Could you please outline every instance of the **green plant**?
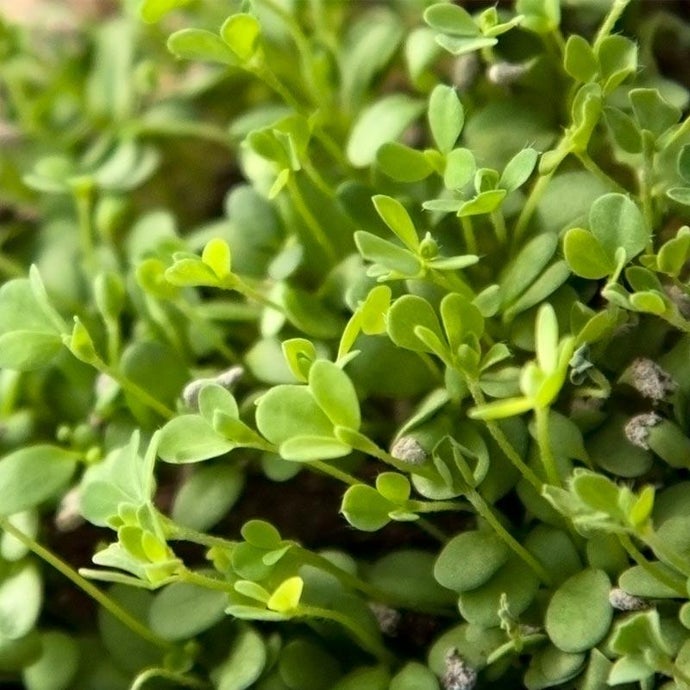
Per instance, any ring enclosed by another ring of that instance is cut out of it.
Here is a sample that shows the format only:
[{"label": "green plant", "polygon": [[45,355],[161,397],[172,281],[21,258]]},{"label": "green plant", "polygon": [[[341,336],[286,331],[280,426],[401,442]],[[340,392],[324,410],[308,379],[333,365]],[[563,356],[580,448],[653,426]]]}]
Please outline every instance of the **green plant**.
[{"label": "green plant", "polygon": [[[688,89],[660,71],[662,42],[690,45],[690,27],[664,5],[611,1],[516,0],[514,8],[408,0],[369,3],[293,0],[122,0],[94,28],[67,2],[56,26],[28,27],[0,19],[0,141],[0,546],[0,679],[21,679],[27,689],[216,687],[225,690],[467,690],[471,687],[690,689],[689,395],[690,126]],[[99,604],[96,622],[78,619],[56,594],[82,592]]]}]

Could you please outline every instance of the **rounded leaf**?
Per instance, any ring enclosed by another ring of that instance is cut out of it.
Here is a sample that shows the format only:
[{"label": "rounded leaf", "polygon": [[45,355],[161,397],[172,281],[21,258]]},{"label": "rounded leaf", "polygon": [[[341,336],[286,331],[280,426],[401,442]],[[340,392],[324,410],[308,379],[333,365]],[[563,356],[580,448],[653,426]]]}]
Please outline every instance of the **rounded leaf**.
[{"label": "rounded leaf", "polygon": [[316,360],[309,370],[309,388],[314,398],[321,409],[328,417],[334,425],[342,426],[356,430],[359,429],[361,421],[359,403],[355,389],[347,374],[335,364],[326,360]]},{"label": "rounded leaf", "polygon": [[183,582],[177,582],[168,586],[156,595],[149,610],[149,623],[153,631],[166,639],[173,640],[183,640],[191,638],[209,628],[224,617],[227,604],[227,594],[221,591],[203,588],[196,585]]},{"label": "rounded leaf", "polygon": [[511,552],[504,542],[493,532],[467,531],[456,536],[447,543],[439,555],[434,568],[434,577],[440,584],[449,589],[459,592],[475,589],[490,579],[508,559]]},{"label": "rounded leaf", "polygon": [[650,237],[650,233],[640,209],[629,197],[618,193],[611,193],[599,197],[592,205],[589,216],[590,229],[609,257],[614,257],[619,246],[625,250],[628,259],[637,255],[645,248]]},{"label": "rounded leaf", "polygon": [[35,563],[27,560],[17,563],[8,569],[0,581],[0,639],[16,640],[24,636],[32,629],[36,622],[40,611],[42,600],[42,580]]},{"label": "rounded leaf", "polygon": [[601,641],[607,633],[611,624],[613,612],[608,597],[611,586],[610,580],[604,571],[590,568],[576,574],[564,582],[553,595],[546,611],[545,622],[546,631],[553,643],[562,651],[572,653],[585,651],[593,647]]},{"label": "rounded leaf", "polygon": [[224,454],[235,448],[236,444],[215,431],[205,419],[198,415],[183,415],[170,420],[161,431],[158,453],[162,460],[172,463],[192,463],[210,459]]},{"label": "rounded leaf", "polygon": [[433,137],[439,150],[443,153],[451,152],[464,124],[464,109],[454,88],[441,84],[435,87],[430,96],[428,114],[429,123]]},{"label": "rounded leaf", "polygon": [[310,390],[306,386],[290,385],[279,385],[274,387],[258,400],[256,412],[256,421],[259,431],[272,443],[279,445],[295,437],[306,436],[326,437],[333,437],[333,424],[319,406]]}]

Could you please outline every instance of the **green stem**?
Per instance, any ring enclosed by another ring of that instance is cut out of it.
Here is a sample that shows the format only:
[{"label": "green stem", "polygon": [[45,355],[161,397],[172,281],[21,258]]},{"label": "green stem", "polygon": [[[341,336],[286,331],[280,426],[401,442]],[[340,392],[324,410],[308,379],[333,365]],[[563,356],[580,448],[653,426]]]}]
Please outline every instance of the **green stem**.
[{"label": "green stem", "polygon": [[94,364],[96,369],[115,380],[124,390],[134,396],[143,404],[156,412],[166,419],[171,419],[176,415],[175,411],[159,401],[137,384],[132,381],[113,367],[98,359]]},{"label": "green stem", "polygon": [[166,532],[167,539],[178,541],[189,541],[204,546],[211,547],[232,548],[236,542],[217,537],[180,525],[162,514],[157,515],[162,522]]},{"label": "green stem", "polygon": [[468,254],[477,254],[477,243],[472,220],[470,216],[462,216],[460,219],[466,246]]},{"label": "green stem", "polygon": [[[489,420],[485,420],[484,422],[491,435],[506,456],[519,471],[524,478],[530,483],[540,496],[543,483],[529,466],[525,463],[496,422]],[[480,405],[486,404],[485,398],[477,382],[468,380],[469,389],[475,404]]]},{"label": "green stem", "polygon": [[536,407],[535,410],[537,442],[539,448],[541,461],[542,461],[548,482],[559,488],[562,484],[555,458],[552,451],[549,430],[549,417],[550,411],[548,407]]},{"label": "green stem", "polygon": [[171,642],[160,637],[135,618],[116,602],[73,569],[70,565],[15,526],[5,518],[0,518],[0,528],[20,541],[36,555],[54,568],[97,602],[107,611],[138,636],[165,651],[171,651],[176,649],[176,645]]},{"label": "green stem", "polygon": [[465,495],[476,511],[492,528],[499,538],[530,568],[545,585],[550,586],[552,583],[552,578],[540,562],[523,546],[511,535],[496,516],[492,510],[477,491],[472,490]]},{"label": "green stem", "polygon": [[304,108],[288,89],[284,86],[270,69],[265,65],[258,69],[251,72],[282,98],[285,102],[289,106],[299,113],[304,113]]},{"label": "green stem", "polygon": [[345,614],[339,611],[327,609],[319,607],[300,604],[297,609],[297,615],[330,620],[339,624],[348,630],[361,647],[372,654],[383,663],[389,665],[395,662],[395,657],[382,643],[356,622]]},{"label": "green stem", "polygon": [[352,475],[325,462],[321,461],[313,461],[308,464],[308,466],[322,473],[332,477],[350,486],[351,486],[363,483]]},{"label": "green stem", "polygon": [[[653,231],[655,223],[654,218],[653,198],[652,191],[654,180],[654,174],[653,170],[654,160],[654,155],[653,146],[643,136],[643,164],[639,171],[639,192],[642,203],[644,217],[649,230]],[[653,252],[653,237],[651,233],[647,248],[649,252]]]},{"label": "green stem", "polygon": [[533,186],[527,198],[516,223],[513,235],[513,246],[517,246],[522,239],[529,223],[541,199],[557,168],[556,167],[545,175],[540,175],[536,182]]},{"label": "green stem", "polygon": [[420,518],[414,523],[432,537],[444,545],[448,540],[448,535],[430,521],[425,518]]},{"label": "green stem", "polygon": [[92,219],[93,182],[88,178],[80,178],[73,183],[72,190],[74,200],[77,213],[78,224],[81,248],[86,264],[90,271],[95,270],[94,262],[95,258]]},{"label": "green stem", "polygon": [[141,690],[148,681],[156,678],[160,678],[171,681],[175,684],[175,687],[183,687],[203,689],[211,687],[209,683],[205,681],[178,673],[162,668],[155,667],[146,669],[138,674],[133,684],[130,686],[129,690]]},{"label": "green stem", "polygon": [[164,136],[176,138],[188,137],[206,141],[215,144],[219,144],[232,151],[235,147],[226,131],[220,127],[208,123],[175,121],[148,122],[144,121],[135,125],[134,129],[135,133],[144,136]]},{"label": "green stem", "polygon": [[458,501],[444,501],[440,500],[434,501],[426,501],[412,500],[409,505],[412,511],[416,513],[427,513],[447,511],[467,511],[471,510],[471,506],[469,504]]},{"label": "green stem", "polygon": [[197,585],[202,588],[225,592],[233,592],[234,588],[233,584],[227,581],[221,580],[217,578],[204,575],[185,568],[178,573],[179,581]]},{"label": "green stem", "polygon": [[290,174],[287,184],[287,188],[290,194],[293,204],[309,229],[315,241],[323,250],[332,264],[337,263],[337,255],[325,232],[318,221],[309,208],[293,175],[294,174]]},{"label": "green stem", "polygon": [[233,283],[233,285],[227,289],[233,290],[238,292],[247,298],[253,300],[266,307],[273,309],[281,314],[286,315],[285,308],[281,305],[266,297],[260,292],[249,285],[246,282],[242,281],[238,283]]},{"label": "green stem", "polygon": [[629,192],[614,179],[603,170],[599,166],[589,155],[586,151],[576,153],[578,159],[587,170],[593,174],[607,186],[613,187],[617,193],[627,194]]},{"label": "green stem", "polygon": [[648,560],[637,548],[630,537],[626,534],[618,534],[619,542],[633,560],[653,577],[678,593],[682,597],[687,597],[687,590],[684,578],[678,577],[674,577],[661,568],[655,563]]},{"label": "green stem", "polygon": [[612,33],[616,23],[624,11],[631,0],[614,0],[614,3],[601,25],[597,33],[592,47],[595,53],[596,53],[602,41]]},{"label": "green stem", "polygon": [[507,242],[507,231],[504,217],[502,211],[499,209],[492,212],[490,216],[491,220],[493,226],[498,240],[501,245],[505,245]]}]

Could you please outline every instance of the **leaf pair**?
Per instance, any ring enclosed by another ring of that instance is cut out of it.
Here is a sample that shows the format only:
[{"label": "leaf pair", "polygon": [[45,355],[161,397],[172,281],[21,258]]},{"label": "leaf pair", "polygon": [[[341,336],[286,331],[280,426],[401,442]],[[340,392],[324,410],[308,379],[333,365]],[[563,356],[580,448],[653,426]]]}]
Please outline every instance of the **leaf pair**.
[{"label": "leaf pair", "polygon": [[356,433],[361,423],[359,403],[353,384],[339,366],[326,360],[317,360],[312,363],[308,371],[308,385],[277,385],[261,397],[257,403],[256,420],[258,429],[269,441],[277,446],[280,454],[284,459],[302,462],[327,458],[335,458],[347,455],[353,450],[347,431]]},{"label": "leaf pair", "polygon": [[623,266],[643,250],[650,239],[650,231],[640,210],[634,202],[622,194],[613,193],[604,195],[595,201],[591,208],[589,216],[589,231],[582,228],[572,228],[565,234],[563,243],[565,258],[573,272],[584,278],[597,279],[613,275],[621,270]]},{"label": "leaf pair", "polygon": [[239,418],[239,410],[235,399],[228,390],[215,383],[209,383],[202,388],[198,395],[199,414],[189,414],[178,416],[171,420],[161,429],[158,453],[164,461],[177,464],[198,462],[217,457],[239,447],[247,447],[261,449],[270,449],[262,438]]}]

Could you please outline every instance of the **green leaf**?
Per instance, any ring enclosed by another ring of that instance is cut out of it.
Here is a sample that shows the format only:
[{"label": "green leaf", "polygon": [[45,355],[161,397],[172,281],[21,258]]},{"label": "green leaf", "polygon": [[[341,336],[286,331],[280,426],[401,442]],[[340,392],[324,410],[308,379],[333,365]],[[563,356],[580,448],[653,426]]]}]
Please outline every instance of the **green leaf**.
[{"label": "green leaf", "polygon": [[531,659],[524,677],[524,683],[527,690],[540,690],[560,685],[577,676],[580,672],[585,661],[585,654],[566,653],[550,645],[538,650]]},{"label": "green leaf", "polygon": [[502,596],[506,594],[511,615],[518,616],[530,606],[534,599],[539,588],[539,582],[536,576],[529,567],[513,555],[486,583],[477,588],[460,593],[458,607],[463,618],[471,624],[483,627],[492,627],[500,624],[499,609]]},{"label": "green leaf", "polygon": [[657,138],[677,123],[681,116],[680,109],[668,102],[657,89],[644,88],[630,90],[628,96],[634,112],[634,116],[640,128],[650,132]]},{"label": "green leaf", "polygon": [[295,576],[283,581],[274,592],[267,603],[267,609],[281,613],[289,613],[297,608],[299,604],[304,584],[302,578]]},{"label": "green leaf", "polygon": [[447,51],[456,56],[462,55],[486,48],[490,48],[498,43],[497,38],[487,37],[470,37],[446,35],[437,35],[436,42]]},{"label": "green leaf", "polygon": [[288,385],[279,385],[272,388],[258,400],[256,412],[256,421],[259,431],[272,443],[279,445],[295,437],[312,436],[326,438],[333,438],[333,424],[317,403],[312,393],[306,386]]},{"label": "green leaf", "polygon": [[626,152],[635,154],[642,152],[642,138],[638,127],[634,120],[626,113],[617,108],[608,106],[604,108],[604,118],[616,144],[622,148]]},{"label": "green leaf", "polygon": [[218,238],[214,238],[207,243],[204,248],[201,256],[201,260],[210,267],[219,279],[226,278],[231,272],[231,255],[230,248],[225,240]]},{"label": "green leaf", "polygon": [[243,623],[237,634],[232,640],[229,653],[222,663],[211,671],[210,675],[214,685],[219,690],[245,690],[252,687],[261,675],[268,661],[267,647],[259,633],[253,628]]},{"label": "green leaf", "polygon": [[236,64],[235,56],[226,43],[215,33],[200,29],[187,28],[173,33],[167,41],[167,47],[176,57],[189,60],[215,62],[230,65]]},{"label": "green leaf", "polygon": [[410,495],[411,488],[409,480],[402,474],[395,472],[383,472],[376,477],[376,490],[386,499],[396,504],[402,505],[407,501]]},{"label": "green leaf", "polygon": [[484,332],[484,320],[477,308],[463,296],[456,293],[450,293],[441,300],[440,311],[443,324],[450,347],[454,351],[471,335],[481,338]]},{"label": "green leaf", "polygon": [[510,193],[514,191],[527,182],[533,171],[538,159],[538,152],[531,148],[525,148],[516,154],[507,164],[498,182],[498,186]]},{"label": "green leaf", "polygon": [[41,576],[36,564],[28,558],[16,563],[4,570],[0,582],[0,639],[7,640],[17,640],[29,633],[36,623],[39,615],[43,598]]},{"label": "green leaf", "polygon": [[5,368],[26,371],[38,369],[50,364],[63,347],[63,341],[58,333],[18,330],[0,334],[0,368]]},{"label": "green leaf", "polygon": [[302,690],[330,690],[342,674],[339,662],[319,644],[302,638],[297,638],[289,641],[281,651],[278,666],[281,679],[286,683],[287,687]]},{"label": "green leaf", "polygon": [[559,26],[561,17],[560,14],[560,0],[518,0],[515,6],[515,11],[519,14],[524,15],[521,25],[527,29],[539,34],[547,34],[556,30]]},{"label": "green leaf", "polygon": [[447,189],[452,190],[459,190],[466,186],[473,179],[476,169],[476,163],[474,155],[469,149],[463,148],[457,148],[447,153],[444,174],[444,184]]},{"label": "green leaf", "polygon": [[647,227],[642,213],[636,204],[628,197],[617,193],[611,193],[600,197],[592,205],[589,216],[590,228],[594,236],[598,239],[607,255],[613,259],[617,249],[621,247],[625,250],[627,258],[631,259],[642,251],[649,241],[650,231]]},{"label": "green leaf", "polygon": [[241,534],[247,543],[255,547],[262,549],[276,549],[281,545],[282,541],[279,531],[270,523],[266,521],[257,519],[253,519],[245,523],[241,529]]},{"label": "green leaf", "polygon": [[72,476],[77,465],[76,454],[52,445],[42,444],[19,449],[0,459],[0,514],[6,516],[31,508],[56,495],[65,488]]},{"label": "green leaf", "polygon": [[395,504],[387,499],[372,487],[362,484],[358,484],[348,488],[343,496],[341,511],[349,523],[358,530],[369,532],[376,531],[382,528],[391,520],[389,513],[396,508]]},{"label": "green leaf", "polygon": [[166,14],[177,7],[181,7],[189,3],[191,0],[141,0],[138,9],[139,15],[144,22],[150,23],[154,23],[158,21]]},{"label": "green leaf", "polygon": [[432,28],[440,32],[446,33],[457,36],[478,36],[480,32],[479,28],[466,10],[459,6],[447,3],[438,3],[428,7],[424,13],[424,21]]},{"label": "green leaf", "polygon": [[409,215],[403,205],[397,200],[391,197],[383,195],[377,195],[371,198],[378,214],[390,229],[402,242],[411,252],[418,252],[420,244],[416,229]]},{"label": "green leaf", "polygon": [[186,527],[200,531],[205,531],[219,522],[235,503],[240,496],[245,484],[245,475],[241,469],[231,464],[203,464],[186,480],[175,496],[172,508],[171,516],[175,522]]},{"label": "green leaf", "polygon": [[353,385],[348,376],[335,364],[326,360],[316,360],[309,371],[309,387],[314,398],[321,409],[328,417],[335,426],[342,426],[357,430],[361,423],[361,419],[357,395]]},{"label": "green leaf", "polygon": [[551,598],[545,615],[545,628],[552,642],[564,652],[573,653],[585,651],[597,645],[609,631],[613,616],[613,610],[608,599],[611,584],[608,577],[603,571],[590,568],[573,575],[561,585]]},{"label": "green leaf", "polygon": [[467,414],[471,419],[488,420],[500,419],[521,414],[533,408],[533,403],[528,397],[516,397],[497,400],[496,401],[474,407],[469,410]]},{"label": "green leaf", "polygon": [[198,585],[182,582],[177,582],[168,586],[155,596],[149,610],[149,624],[155,633],[168,640],[185,640],[195,636],[211,627],[224,618],[227,604],[227,595],[221,591],[203,588]]},{"label": "green leaf", "polygon": [[597,56],[599,61],[604,93],[609,95],[628,77],[634,75],[638,68],[637,55],[637,45],[633,40],[617,34],[605,37],[598,46]]},{"label": "green leaf", "polygon": [[347,25],[347,30],[337,55],[339,64],[341,79],[341,89],[340,94],[341,102],[351,104],[358,108],[376,75],[385,67],[395,53],[404,35],[404,26],[400,16],[395,12],[379,6],[358,14]]},{"label": "green leaf", "polygon": [[182,287],[194,287],[199,286],[218,287],[219,283],[219,279],[212,268],[196,257],[183,258],[176,259],[174,264],[165,270],[165,279],[175,286]]},{"label": "green leaf", "polygon": [[568,39],[565,46],[564,57],[564,67],[567,73],[579,82],[585,83],[592,80],[598,72],[599,68],[598,62],[590,44],[581,36],[573,34]]},{"label": "green leaf", "polygon": [[457,592],[469,591],[477,588],[489,580],[508,559],[511,553],[505,543],[493,532],[468,531],[460,534],[447,542],[437,558],[434,568],[434,577],[442,586]]},{"label": "green leaf", "polygon": [[463,203],[459,208],[457,212],[458,217],[463,217],[486,214],[494,211],[499,208],[504,198],[506,197],[507,191],[503,189],[495,189],[482,192],[472,199]]},{"label": "green leaf", "polygon": [[241,63],[246,63],[254,56],[259,47],[259,39],[261,31],[261,27],[257,19],[252,15],[244,13],[238,13],[232,15],[225,21],[220,30],[221,37]]},{"label": "green leaf", "polygon": [[397,142],[389,142],[382,145],[377,151],[376,162],[384,173],[393,179],[402,182],[416,182],[426,178],[432,173],[433,169],[424,153]]},{"label": "green leaf", "polygon": [[351,446],[332,436],[317,436],[296,435],[279,445],[279,453],[284,460],[298,462],[306,462],[315,460],[332,459],[342,457],[350,454],[352,450]]},{"label": "green leaf", "polygon": [[443,153],[447,153],[452,150],[459,136],[464,124],[464,109],[454,88],[440,84],[435,87],[430,96],[428,111],[428,118],[431,132],[439,150]]},{"label": "green leaf", "polygon": [[422,326],[428,329],[442,341],[443,337],[438,319],[431,305],[423,298],[413,295],[405,295],[394,301],[388,312],[388,333],[392,341],[399,347],[419,352],[431,352],[428,346],[424,344],[414,332],[415,326]]},{"label": "green leaf", "polygon": [[606,251],[598,239],[590,232],[581,228],[571,228],[564,236],[563,246],[565,258],[571,270],[576,274],[584,278],[593,279],[599,279],[612,274],[616,270],[616,266],[612,258]]},{"label": "green leaf", "polygon": [[384,333],[386,329],[385,317],[388,311],[392,294],[390,288],[385,285],[380,285],[373,288],[368,294],[364,302],[360,307],[362,332],[368,335],[374,335]]},{"label": "green leaf", "polygon": [[340,335],[342,327],[341,319],[329,309],[317,295],[295,287],[283,285],[281,298],[288,320],[305,334],[315,338],[334,338]]},{"label": "green leaf", "polygon": [[674,187],[667,190],[666,194],[670,199],[686,206],[690,206],[690,187]]},{"label": "green leaf", "polygon": [[282,348],[283,354],[287,363],[295,377],[299,380],[306,383],[308,379],[309,369],[317,357],[317,352],[313,343],[307,339],[301,338],[293,338],[282,342]]},{"label": "green leaf", "polygon": [[41,648],[41,654],[37,659],[23,669],[22,674],[26,690],[58,690],[69,687],[76,673],[79,664],[80,648],[74,638],[62,632],[54,631],[49,631],[41,634],[40,640]]},{"label": "green leaf", "polygon": [[529,241],[510,262],[501,275],[500,285],[504,305],[509,305],[535,281],[542,273],[556,251],[559,241],[554,233],[542,233]]},{"label": "green leaf", "polygon": [[214,430],[212,426],[201,416],[191,414],[177,417],[169,421],[162,429],[158,451],[162,460],[169,463],[180,464],[199,462],[223,455],[237,447],[235,443]]},{"label": "green leaf", "polygon": [[430,669],[418,662],[410,661],[392,678],[389,690],[439,690],[440,686],[436,677]]},{"label": "green leaf", "polygon": [[351,131],[346,150],[347,157],[356,168],[370,166],[376,159],[377,152],[382,145],[398,138],[405,130],[424,111],[424,103],[403,94],[394,94],[385,96],[361,112]]},{"label": "green leaf", "polygon": [[685,144],[681,149],[678,155],[676,165],[678,173],[685,182],[690,183],[690,144]]},{"label": "green leaf", "polygon": [[420,259],[413,253],[397,245],[382,239],[377,236],[365,231],[357,231],[354,235],[355,243],[361,255],[366,259],[381,265],[390,270],[395,271],[405,276],[415,277],[420,273],[422,266]]}]

